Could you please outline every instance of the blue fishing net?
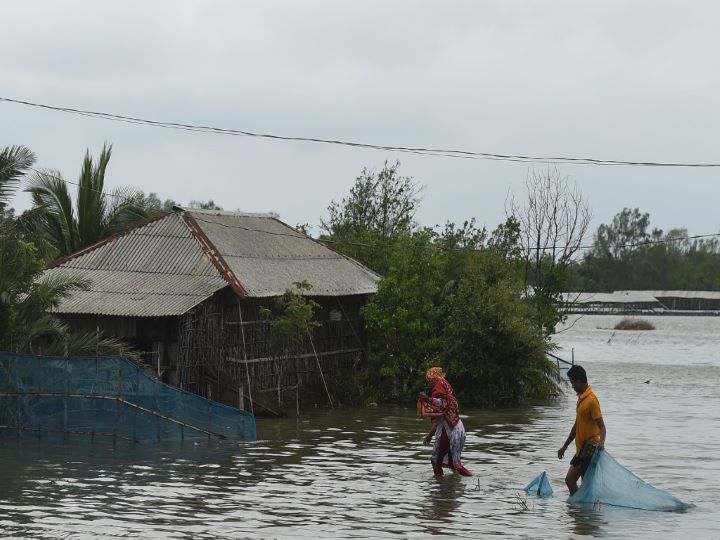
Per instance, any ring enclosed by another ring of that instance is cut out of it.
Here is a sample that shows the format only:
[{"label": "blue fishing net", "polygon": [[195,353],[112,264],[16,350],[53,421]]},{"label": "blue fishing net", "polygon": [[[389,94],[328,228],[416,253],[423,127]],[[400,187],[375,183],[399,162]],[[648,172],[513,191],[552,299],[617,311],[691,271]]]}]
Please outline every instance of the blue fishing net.
[{"label": "blue fishing net", "polygon": [[540,497],[547,497],[553,494],[553,490],[547,477],[547,473],[544,471],[532,480],[524,489],[526,493]]},{"label": "blue fishing net", "polygon": [[683,510],[691,506],[684,503],[666,491],[656,488],[639,478],[618,462],[604,449],[596,453],[582,480],[582,484],[578,491],[567,500],[571,503],[583,504],[601,504],[657,511],[674,511]]},{"label": "blue fishing net", "polygon": [[0,353],[0,434],[31,435],[46,438],[89,437],[93,440],[127,440],[137,442],[147,441],[218,438],[225,439],[254,440],[256,435],[255,419],[251,413],[221,404],[165,384],[151,377],[139,366],[122,357],[43,357],[18,354]]}]

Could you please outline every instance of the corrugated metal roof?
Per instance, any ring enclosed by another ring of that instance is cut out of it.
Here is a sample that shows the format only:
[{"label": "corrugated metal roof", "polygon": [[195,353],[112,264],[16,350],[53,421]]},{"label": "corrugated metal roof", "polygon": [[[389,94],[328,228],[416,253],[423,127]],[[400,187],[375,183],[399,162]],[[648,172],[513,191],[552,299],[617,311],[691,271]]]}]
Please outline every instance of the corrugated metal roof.
[{"label": "corrugated metal roof", "polygon": [[77,291],[61,302],[56,311],[62,313],[93,314],[127,316],[169,316],[182,314],[227,285],[178,214],[172,214],[134,229],[126,234],[112,238],[46,271],[43,276],[63,274],[90,281],[90,289],[86,291]]},{"label": "corrugated metal roof", "polygon": [[564,293],[562,296],[564,302],[580,304],[644,304],[661,305],[653,293],[653,291],[615,291],[611,293]]},{"label": "corrugated metal roof", "polygon": [[710,299],[715,300],[720,299],[720,291],[698,291],[676,290],[652,290],[650,291],[621,291],[624,292],[640,292],[649,294],[656,298],[673,298],[696,299]]},{"label": "corrugated metal roof", "polygon": [[294,289],[293,282],[307,281],[313,287],[306,293],[315,296],[333,296],[376,293],[379,276],[370,270],[322,245],[269,215],[186,210],[217,249],[245,290],[249,297],[265,297],[281,295],[288,289]]},{"label": "corrugated metal roof", "polygon": [[117,271],[93,270],[82,270],[73,272],[73,277],[82,277],[89,280],[91,284],[89,291],[78,291],[61,303],[57,311],[63,313],[150,317],[182,315],[206,299],[219,290],[227,286],[227,282],[220,277],[158,274]]},{"label": "corrugated metal roof", "polygon": [[[182,314],[235,280],[240,283],[248,297],[267,297],[280,295],[292,288],[294,282],[306,281],[313,287],[306,294],[317,296],[339,296],[374,293],[377,289],[378,275],[359,264],[327,248],[269,215],[179,210],[173,213],[102,242],[62,261],[45,272],[45,277],[62,273],[90,281],[90,290],[77,291],[61,302],[56,312],[128,316],[169,316]],[[192,218],[200,230],[190,227],[182,217],[183,212]],[[202,238],[202,234],[210,241],[210,246]]]}]

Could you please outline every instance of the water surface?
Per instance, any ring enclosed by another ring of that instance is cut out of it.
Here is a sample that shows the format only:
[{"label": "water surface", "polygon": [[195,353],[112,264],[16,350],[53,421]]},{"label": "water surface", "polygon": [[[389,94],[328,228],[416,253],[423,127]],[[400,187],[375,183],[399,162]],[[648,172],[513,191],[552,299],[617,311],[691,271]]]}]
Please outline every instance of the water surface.
[{"label": "water surface", "polygon": [[[555,454],[574,421],[574,396],[569,394],[555,404],[508,410],[461,410],[468,434],[464,460],[476,476],[468,478],[448,474],[435,479],[429,464],[430,449],[420,444],[429,424],[417,418],[413,407],[302,412],[301,419],[258,420],[258,442],[246,444],[209,442],[154,445],[42,444],[31,438],[0,440],[0,530],[4,537],[69,538],[121,537],[172,538],[224,538],[351,537],[418,538],[441,534],[464,538],[565,538],[589,535],[620,538],[720,538],[719,447],[720,317],[655,317],[657,330],[650,332],[613,332],[614,316],[585,316],[556,337],[564,357],[574,348],[576,362],[584,364],[601,403],[608,430],[607,449],[623,464],[644,479],[697,506],[682,513],[661,513],[609,507],[574,507],[567,504],[563,481],[568,461],[559,462]],[[544,500],[527,497],[520,489],[543,470],[547,470],[556,495]]]}]

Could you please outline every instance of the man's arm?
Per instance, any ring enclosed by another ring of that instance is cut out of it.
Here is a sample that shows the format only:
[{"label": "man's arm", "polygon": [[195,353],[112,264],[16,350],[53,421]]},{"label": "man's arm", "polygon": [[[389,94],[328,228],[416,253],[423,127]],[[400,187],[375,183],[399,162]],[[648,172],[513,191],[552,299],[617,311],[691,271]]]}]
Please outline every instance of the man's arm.
[{"label": "man's arm", "polygon": [[558,451],[558,459],[562,459],[566,450],[575,438],[576,434],[576,423],[574,423],[569,435],[564,444]]},{"label": "man's arm", "polygon": [[606,429],[603,418],[601,417],[595,421],[600,429],[600,440],[598,444],[598,448],[603,448],[605,443],[606,435]]}]

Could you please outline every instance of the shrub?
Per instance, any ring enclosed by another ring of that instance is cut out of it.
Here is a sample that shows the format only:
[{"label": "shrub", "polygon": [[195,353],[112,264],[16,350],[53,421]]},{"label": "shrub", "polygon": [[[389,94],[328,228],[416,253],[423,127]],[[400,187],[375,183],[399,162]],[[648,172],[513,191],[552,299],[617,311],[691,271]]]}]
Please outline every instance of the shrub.
[{"label": "shrub", "polygon": [[629,317],[625,317],[615,325],[614,330],[655,330],[655,325],[648,321],[643,319]]}]

